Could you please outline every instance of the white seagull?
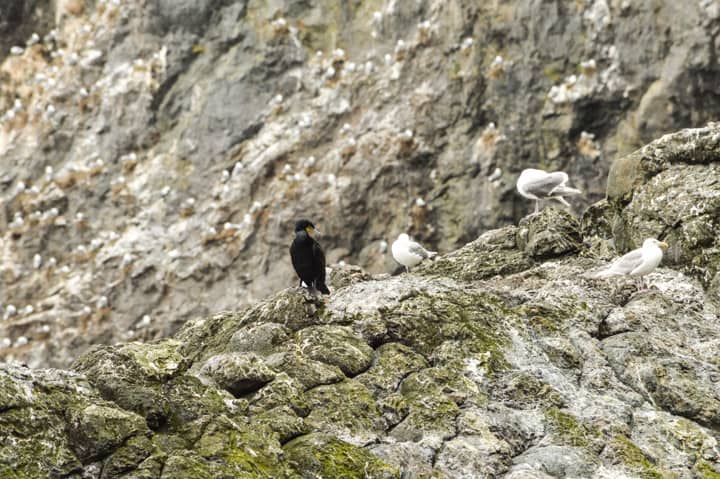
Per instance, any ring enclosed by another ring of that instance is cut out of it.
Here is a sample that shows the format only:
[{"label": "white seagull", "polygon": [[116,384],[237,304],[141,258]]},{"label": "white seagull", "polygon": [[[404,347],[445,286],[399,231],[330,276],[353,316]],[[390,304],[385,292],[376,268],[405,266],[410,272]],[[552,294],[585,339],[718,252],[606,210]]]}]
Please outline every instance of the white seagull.
[{"label": "white seagull", "polygon": [[648,238],[643,243],[642,247],[631,251],[614,261],[606,268],[596,273],[591,273],[589,277],[602,279],[620,275],[633,277],[638,285],[639,289],[644,287],[643,277],[656,269],[663,257],[663,249],[668,248],[668,244],[653,238]]},{"label": "white seagull", "polygon": [[411,240],[407,234],[404,233],[399,235],[397,239],[393,243],[391,249],[393,257],[395,260],[406,268],[406,272],[409,272],[409,268],[419,264],[424,258],[431,258],[437,254],[437,252],[428,251],[419,244]]},{"label": "white seagull", "polygon": [[529,199],[535,200],[535,213],[539,212],[539,201],[546,199],[555,199],[569,207],[569,203],[563,197],[581,194],[580,190],[566,186],[569,178],[565,172],[559,171],[549,173],[538,169],[524,169],[517,180],[517,190],[523,196]]}]

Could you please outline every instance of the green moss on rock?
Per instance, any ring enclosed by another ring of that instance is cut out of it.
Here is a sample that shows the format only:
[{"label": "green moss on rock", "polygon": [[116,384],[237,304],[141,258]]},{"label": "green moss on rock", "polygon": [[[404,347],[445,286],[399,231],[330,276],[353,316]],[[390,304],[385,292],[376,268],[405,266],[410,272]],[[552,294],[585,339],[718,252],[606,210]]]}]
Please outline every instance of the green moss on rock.
[{"label": "green moss on rock", "polygon": [[371,393],[363,384],[354,380],[346,380],[337,384],[321,386],[308,391],[307,396],[313,408],[305,420],[313,429],[327,432],[355,443],[362,444],[369,443],[377,439],[378,435],[382,433],[384,424],[378,411]]},{"label": "green moss on rock", "polygon": [[146,435],[150,433],[143,418],[136,414],[113,407],[95,404],[91,404],[86,407],[68,411],[67,419],[68,423],[68,435],[72,446],[78,457],[84,462],[89,462],[107,456],[132,436],[137,435]]},{"label": "green moss on rock", "polygon": [[247,398],[249,402],[249,409],[251,414],[258,414],[280,406],[290,406],[296,413],[299,417],[305,417],[310,412],[311,406],[305,394],[302,384],[285,373],[281,373],[276,376],[274,380],[258,391],[249,395]]},{"label": "green moss on rock", "polygon": [[311,359],[299,352],[291,351],[270,355],[264,360],[268,366],[278,373],[283,372],[299,382],[305,390],[313,388],[320,385],[336,383],[341,381],[346,378],[342,371],[339,367]]},{"label": "green moss on rock", "polygon": [[427,360],[422,356],[403,344],[393,342],[384,344],[377,349],[374,363],[369,370],[359,375],[355,379],[374,391],[375,395],[385,395],[395,391],[403,378],[409,374],[420,370],[428,366]]},{"label": "green moss on rock", "polygon": [[220,415],[207,425],[202,436],[192,448],[203,458],[213,463],[217,469],[237,474],[241,477],[266,478],[278,479],[286,476],[287,472],[278,455],[280,445],[272,431],[263,426],[256,424],[252,427],[232,421]]},{"label": "green moss on rock", "polygon": [[578,421],[575,417],[557,408],[552,408],[545,412],[546,421],[554,435],[559,439],[562,444],[569,446],[584,448],[591,448],[597,445],[597,442],[600,438],[600,432],[587,426]]},{"label": "green moss on rock", "polygon": [[330,436],[318,433],[314,433],[297,438],[285,445],[284,449],[293,468],[304,477],[321,477],[329,479],[400,479],[400,472],[384,462],[365,449],[347,443]]},{"label": "green moss on rock", "polygon": [[277,439],[282,445],[290,440],[310,432],[310,428],[303,418],[300,418],[294,410],[288,406],[280,406],[253,416],[251,416],[251,424],[257,424],[267,428],[277,434]]},{"label": "green moss on rock", "polygon": [[540,213],[527,216],[518,223],[517,242],[518,248],[524,251],[530,257],[536,259],[545,259],[560,256],[578,251],[581,247],[580,226],[577,220],[568,212],[551,207],[546,207]]},{"label": "green moss on rock", "polygon": [[372,361],[373,355],[373,349],[366,343],[362,337],[354,332],[349,327],[330,325],[305,327],[296,334],[295,343],[300,351],[309,358],[340,368],[345,375],[352,377],[368,369]]},{"label": "green moss on rock", "polygon": [[482,353],[489,353],[488,367],[489,371],[502,370],[507,364],[501,349],[507,340],[494,323],[511,315],[500,299],[490,294],[485,293],[448,290],[441,293],[430,294],[420,291],[404,300],[399,305],[388,310],[384,315],[388,325],[388,334],[391,340],[401,343],[426,356],[432,355],[436,348],[446,341],[451,340],[457,341],[457,359],[469,354]]},{"label": "green moss on rock", "polygon": [[226,390],[236,397],[255,391],[273,379],[275,374],[255,353],[225,353],[213,356],[207,360],[201,370],[200,374],[211,379],[218,387]]},{"label": "green moss on rock", "polygon": [[531,268],[535,263],[532,258],[520,249],[516,242],[517,229],[514,225],[487,232],[474,241],[451,253],[443,255],[431,262],[424,263],[416,269],[416,273],[446,276],[457,280],[471,281],[489,278],[498,275],[503,275],[515,273]]},{"label": "green moss on rock", "polygon": [[547,383],[528,373],[517,371],[509,371],[502,379],[498,381],[498,387],[493,393],[494,397],[499,397],[503,403],[509,406],[520,408],[525,408],[529,405],[535,405],[553,408],[561,407],[564,403],[562,395],[557,390]]},{"label": "green moss on rock", "polygon": [[608,446],[620,462],[642,479],[671,479],[675,476],[658,467],[645,455],[641,449],[626,436],[622,435],[617,435],[612,440]]},{"label": "green moss on rock", "polygon": [[709,463],[702,460],[695,464],[694,470],[699,477],[699,479],[720,479],[720,472],[718,471],[720,468],[716,464],[715,468]]}]

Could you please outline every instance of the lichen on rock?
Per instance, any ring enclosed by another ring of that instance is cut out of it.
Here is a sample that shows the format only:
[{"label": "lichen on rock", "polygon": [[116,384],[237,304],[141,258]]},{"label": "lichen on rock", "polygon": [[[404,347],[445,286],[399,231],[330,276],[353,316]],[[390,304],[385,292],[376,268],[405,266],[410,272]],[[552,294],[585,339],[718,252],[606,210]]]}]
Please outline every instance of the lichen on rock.
[{"label": "lichen on rock", "polygon": [[[352,269],[351,277],[340,278],[329,298],[320,298],[293,286],[244,309],[189,319],[173,337],[155,341],[96,346],[81,354],[69,372],[0,365],[0,472],[8,477],[185,478],[403,478],[624,478],[715,477],[720,469],[718,441],[720,364],[716,356],[720,327],[716,308],[702,280],[663,265],[647,276],[648,291],[634,291],[626,278],[607,281],[588,278],[586,272],[607,263],[623,243],[604,228],[642,203],[647,218],[661,218],[668,203],[653,200],[652,189],[667,181],[667,193],[682,189],[670,162],[639,186],[628,203],[608,200],[580,222],[556,208],[548,208],[516,225],[491,231],[457,250],[404,274],[379,276]],[[687,172],[708,192],[714,185],[701,177],[715,167],[697,162]],[[674,215],[691,215],[685,204],[677,204]],[[608,219],[597,229],[591,228],[592,217]]]}]

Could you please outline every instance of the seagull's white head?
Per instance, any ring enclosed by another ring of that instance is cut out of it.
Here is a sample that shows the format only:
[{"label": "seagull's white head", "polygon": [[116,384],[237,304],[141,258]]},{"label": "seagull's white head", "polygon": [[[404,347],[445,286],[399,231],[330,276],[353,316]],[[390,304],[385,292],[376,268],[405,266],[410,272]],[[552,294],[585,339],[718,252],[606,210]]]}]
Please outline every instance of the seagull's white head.
[{"label": "seagull's white head", "polygon": [[643,243],[643,248],[647,248],[649,247],[656,246],[665,249],[669,246],[666,242],[662,242],[654,238],[647,238]]},{"label": "seagull's white head", "polygon": [[408,235],[404,233],[403,233],[398,236],[398,241],[405,242],[409,242],[409,240],[410,240]]}]

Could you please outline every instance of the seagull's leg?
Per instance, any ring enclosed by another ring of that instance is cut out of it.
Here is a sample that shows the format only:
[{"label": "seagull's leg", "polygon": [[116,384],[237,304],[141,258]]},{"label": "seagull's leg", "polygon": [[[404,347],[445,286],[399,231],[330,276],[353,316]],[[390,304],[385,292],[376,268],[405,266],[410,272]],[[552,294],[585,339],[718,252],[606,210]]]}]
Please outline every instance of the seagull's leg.
[{"label": "seagull's leg", "polygon": [[539,200],[535,200],[535,212],[533,213],[537,214],[539,211]]},{"label": "seagull's leg", "polygon": [[407,273],[411,272],[410,271],[410,268],[407,266],[405,266],[406,272]]}]

